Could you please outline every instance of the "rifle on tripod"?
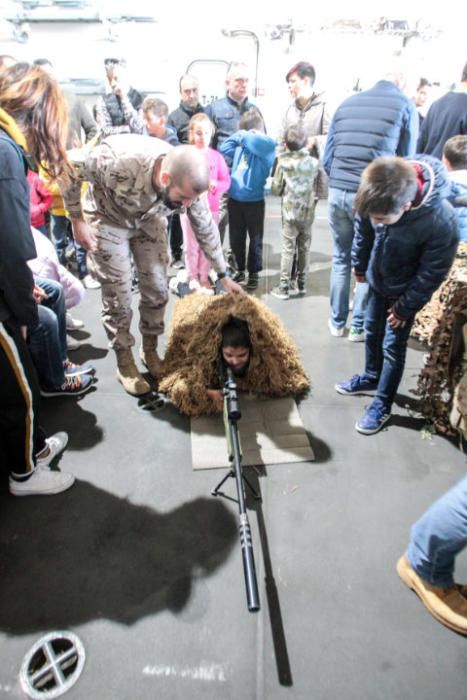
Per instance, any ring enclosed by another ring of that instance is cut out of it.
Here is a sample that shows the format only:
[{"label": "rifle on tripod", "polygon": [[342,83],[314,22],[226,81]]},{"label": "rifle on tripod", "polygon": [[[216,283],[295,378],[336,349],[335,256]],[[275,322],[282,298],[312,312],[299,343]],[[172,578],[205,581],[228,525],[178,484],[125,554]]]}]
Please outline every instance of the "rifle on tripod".
[{"label": "rifle on tripod", "polygon": [[241,417],[241,413],[237,393],[237,387],[232,369],[227,368],[227,378],[225,382],[223,391],[224,397],[224,407],[223,411],[225,431],[228,447],[229,460],[232,464],[231,470],[211,492],[213,496],[224,495],[219,490],[228,477],[235,477],[239,511],[239,529],[248,611],[253,612],[260,610],[260,606],[253,551],[251,533],[245,501],[244,481],[249,485],[255,497],[259,498],[249,481],[242,473],[240,437],[237,422]]}]

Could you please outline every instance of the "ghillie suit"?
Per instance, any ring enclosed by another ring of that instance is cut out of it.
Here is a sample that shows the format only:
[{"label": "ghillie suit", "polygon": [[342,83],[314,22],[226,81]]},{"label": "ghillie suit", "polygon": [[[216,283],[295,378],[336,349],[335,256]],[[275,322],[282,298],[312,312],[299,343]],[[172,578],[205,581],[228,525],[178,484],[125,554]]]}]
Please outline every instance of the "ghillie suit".
[{"label": "ghillie suit", "polygon": [[280,320],[261,301],[245,294],[235,296],[225,294],[213,298],[199,295],[190,295],[176,303],[172,320],[159,389],[170,397],[178,407],[181,413],[192,416],[208,415],[216,412],[214,404],[205,391],[209,388],[223,388],[219,381],[219,364],[221,341],[221,329],[231,315],[247,321],[252,347],[248,369],[244,377],[236,377],[239,390],[270,397],[282,397],[304,393],[311,385],[299,360],[297,349]]},{"label": "ghillie suit", "polygon": [[431,349],[425,366],[421,371],[415,393],[420,397],[420,407],[423,414],[432,421],[438,433],[455,434],[454,427],[466,438],[467,402],[466,374],[467,370],[465,339],[466,335],[463,329],[467,321],[467,243],[461,243],[448,277],[432,299],[417,316],[416,337],[429,343]]}]

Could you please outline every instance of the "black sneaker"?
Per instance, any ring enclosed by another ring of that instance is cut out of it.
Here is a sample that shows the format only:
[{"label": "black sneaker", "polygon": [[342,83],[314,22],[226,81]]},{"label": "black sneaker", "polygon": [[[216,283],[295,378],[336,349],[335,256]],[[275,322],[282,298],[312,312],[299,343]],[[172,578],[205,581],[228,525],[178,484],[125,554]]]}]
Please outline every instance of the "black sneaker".
[{"label": "black sneaker", "polygon": [[246,278],[245,273],[244,271],[239,271],[233,276],[233,280],[238,283],[240,284],[244,282],[245,282]]},{"label": "black sneaker", "polygon": [[259,278],[258,273],[249,273],[247,282],[246,287],[249,290],[253,290],[257,288],[258,286]]}]

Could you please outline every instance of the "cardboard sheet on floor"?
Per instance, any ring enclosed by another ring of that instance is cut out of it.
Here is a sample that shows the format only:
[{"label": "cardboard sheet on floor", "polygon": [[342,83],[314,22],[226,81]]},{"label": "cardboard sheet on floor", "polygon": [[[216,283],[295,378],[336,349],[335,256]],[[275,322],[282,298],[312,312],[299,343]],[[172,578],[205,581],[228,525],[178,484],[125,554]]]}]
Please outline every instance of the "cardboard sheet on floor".
[{"label": "cardboard sheet on floor", "polygon": [[[254,465],[266,465],[313,461],[314,455],[295,402],[292,398],[262,400],[255,397],[247,397],[242,395],[240,400],[242,416],[238,423],[243,457],[242,462],[243,466]],[[221,468],[230,466],[227,453],[227,444],[222,416],[191,418],[191,442],[193,470]]]}]

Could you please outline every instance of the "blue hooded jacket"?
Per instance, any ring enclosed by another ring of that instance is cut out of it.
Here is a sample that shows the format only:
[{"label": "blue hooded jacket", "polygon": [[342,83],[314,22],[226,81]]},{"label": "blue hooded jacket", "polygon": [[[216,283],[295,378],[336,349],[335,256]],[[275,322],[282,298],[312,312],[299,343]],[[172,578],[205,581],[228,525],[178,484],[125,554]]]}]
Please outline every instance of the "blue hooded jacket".
[{"label": "blue hooded jacket", "polygon": [[458,181],[451,181],[451,192],[448,198],[450,202],[453,206],[458,216],[460,229],[460,242],[467,242],[467,178],[466,180],[466,184]]},{"label": "blue hooded jacket", "polygon": [[449,271],[457,249],[459,224],[455,211],[446,199],[449,195],[451,186],[446,169],[438,159],[425,155],[418,155],[413,159],[406,159],[421,169],[421,191],[412,203],[412,207],[394,224],[373,226],[369,218],[355,215],[355,233],[352,251],[352,264],[355,270],[364,274],[371,287],[381,294],[395,301],[394,308],[396,315],[403,319],[412,318],[429,300],[434,292],[440,285]]},{"label": "blue hooded jacket", "polygon": [[229,191],[229,196],[238,201],[261,201],[264,197],[265,183],[275,159],[275,141],[265,134],[253,131],[239,130],[226,139],[220,148],[220,152],[227,158],[233,159],[231,174],[231,185]]}]

